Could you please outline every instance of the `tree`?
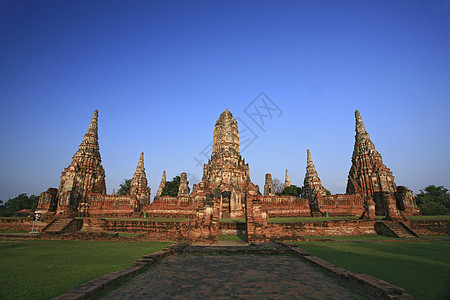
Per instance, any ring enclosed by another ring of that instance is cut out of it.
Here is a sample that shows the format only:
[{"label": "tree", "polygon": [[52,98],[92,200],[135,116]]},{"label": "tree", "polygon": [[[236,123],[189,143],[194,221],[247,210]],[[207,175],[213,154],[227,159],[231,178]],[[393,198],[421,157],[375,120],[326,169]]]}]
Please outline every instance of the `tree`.
[{"label": "tree", "polygon": [[331,195],[331,193],[328,189],[324,188],[326,193],[326,195]]},{"label": "tree", "polygon": [[[161,194],[161,196],[167,195],[175,197],[179,194],[178,193],[181,177],[180,179],[180,176],[175,176],[172,181],[170,181],[166,182],[165,186]],[[188,185],[188,190],[190,193],[190,189]],[[189,185],[189,182],[186,183]]]},{"label": "tree", "polygon": [[119,185],[119,188],[117,192],[116,191],[116,195],[130,195],[131,185],[131,179],[124,179],[124,182]]},{"label": "tree", "polygon": [[429,215],[450,214],[450,195],[448,190],[442,186],[428,185],[424,190],[420,190],[420,193],[416,197],[416,202],[420,210],[422,215]]},{"label": "tree", "polygon": [[297,185],[292,185],[285,188],[284,189],[281,194],[282,195],[287,195],[291,196],[300,197],[301,189],[302,188],[295,186]]},{"label": "tree", "polygon": [[274,178],[272,182],[274,190],[274,193],[277,195],[281,195],[284,189],[284,183],[282,183],[279,179],[275,178]]},{"label": "tree", "polygon": [[14,198],[8,200],[5,204],[1,205],[0,206],[0,215],[3,216],[10,216],[14,215],[17,211],[24,209],[32,210],[36,209],[38,203],[39,197],[34,195],[29,196],[28,197],[26,193],[23,193]]}]

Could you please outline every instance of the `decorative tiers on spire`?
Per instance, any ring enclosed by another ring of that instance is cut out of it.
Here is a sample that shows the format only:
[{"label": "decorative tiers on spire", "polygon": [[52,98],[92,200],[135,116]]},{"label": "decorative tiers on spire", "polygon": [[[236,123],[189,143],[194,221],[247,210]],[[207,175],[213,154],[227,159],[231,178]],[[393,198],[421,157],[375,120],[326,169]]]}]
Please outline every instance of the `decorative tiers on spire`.
[{"label": "decorative tiers on spire", "polygon": [[371,140],[369,135],[366,130],[360,114],[358,110],[355,110],[355,117],[356,123],[355,130],[356,132],[354,149],[352,157],[352,165],[349,172],[347,186],[347,194],[352,194],[361,193],[370,196],[377,192],[394,193],[396,189],[394,178],[391,171],[383,164],[381,155],[375,150],[375,147]]},{"label": "decorative tiers on spire", "polygon": [[83,140],[74,156],[70,165],[62,173],[58,194],[59,204],[61,210],[65,209],[64,207],[69,207],[75,210],[78,204],[85,201],[87,194],[91,193],[106,194],[105,172],[101,164],[101,159],[98,141],[98,111],[95,110],[93,117]]},{"label": "decorative tiers on spire", "polygon": [[309,149],[307,149],[307,165],[306,172],[304,180],[304,185],[302,191],[302,197],[312,200],[318,195],[325,196],[326,192],[323,186],[322,186],[320,178],[319,178],[312,160],[311,154]]},{"label": "decorative tiers on spire", "polygon": [[247,192],[256,195],[256,189],[250,179],[249,170],[249,166],[245,162],[240,155],[239,136],[237,122],[227,108],[219,117],[216,122],[214,130],[212,155],[207,164],[204,164],[202,181],[193,190],[192,194],[205,198],[213,196],[216,200],[222,202],[222,216],[243,217],[243,208]]},{"label": "decorative tiers on spire", "polygon": [[285,188],[291,186],[291,182],[289,176],[288,170],[286,168],[285,178],[285,182],[284,186]]},{"label": "decorative tiers on spire", "polygon": [[214,131],[213,142],[213,148],[212,155],[218,155],[229,152],[232,155],[240,156],[239,137],[237,123],[230,112],[226,109],[220,116],[216,122]]},{"label": "decorative tiers on spire", "polygon": [[[237,122],[227,108],[219,117],[215,124],[213,140],[213,148],[211,157],[207,164],[204,165],[204,169],[202,181],[207,182],[216,186],[222,184],[229,186],[232,185],[235,189],[246,181],[250,181],[248,163],[247,165],[240,155],[239,136]],[[227,187],[227,191],[231,191],[231,187]]]},{"label": "decorative tiers on spire", "polygon": [[136,195],[138,200],[145,204],[150,201],[150,196],[151,190],[148,186],[148,182],[146,176],[144,165],[144,153],[142,152],[140,156],[136,171],[131,181],[131,185],[130,192],[131,195]]},{"label": "decorative tiers on spire", "polygon": [[164,189],[166,182],[166,173],[164,170],[163,173],[162,177],[157,193],[156,198],[160,197]]}]

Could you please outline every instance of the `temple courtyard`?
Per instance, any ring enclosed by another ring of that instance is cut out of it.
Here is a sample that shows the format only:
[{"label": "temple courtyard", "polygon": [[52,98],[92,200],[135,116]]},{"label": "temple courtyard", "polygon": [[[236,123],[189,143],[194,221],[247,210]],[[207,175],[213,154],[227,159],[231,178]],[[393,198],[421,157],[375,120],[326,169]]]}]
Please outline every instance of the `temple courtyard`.
[{"label": "temple courtyard", "polygon": [[81,299],[95,295],[106,299],[181,298],[244,298],[327,299],[373,299],[386,298],[371,287],[374,282],[398,298],[411,296],[415,299],[444,299],[449,296],[450,266],[450,235],[422,235],[418,238],[397,238],[378,235],[352,236],[310,236],[301,242],[256,244],[250,246],[238,236],[220,236],[215,246],[206,246],[199,243],[160,242],[156,241],[139,242],[139,236],[123,233],[113,236],[104,236],[104,241],[58,240],[45,240],[37,236],[33,239],[18,239],[29,234],[17,232],[8,234],[3,233],[0,243],[0,263],[2,270],[0,277],[0,299],[50,299],[57,296],[63,299]]}]

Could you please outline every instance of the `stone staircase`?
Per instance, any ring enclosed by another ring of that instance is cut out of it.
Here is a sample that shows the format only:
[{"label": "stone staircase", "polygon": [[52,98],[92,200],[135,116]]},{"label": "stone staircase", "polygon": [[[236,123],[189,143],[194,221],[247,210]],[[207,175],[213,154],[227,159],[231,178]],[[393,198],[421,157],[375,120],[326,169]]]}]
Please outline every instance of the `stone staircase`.
[{"label": "stone staircase", "polygon": [[379,234],[395,237],[402,237],[415,238],[419,236],[402,222],[394,221],[383,221],[381,222],[377,222],[376,226],[380,230]]},{"label": "stone staircase", "polygon": [[60,233],[74,220],[72,219],[55,219],[45,227],[42,231],[44,233]]}]

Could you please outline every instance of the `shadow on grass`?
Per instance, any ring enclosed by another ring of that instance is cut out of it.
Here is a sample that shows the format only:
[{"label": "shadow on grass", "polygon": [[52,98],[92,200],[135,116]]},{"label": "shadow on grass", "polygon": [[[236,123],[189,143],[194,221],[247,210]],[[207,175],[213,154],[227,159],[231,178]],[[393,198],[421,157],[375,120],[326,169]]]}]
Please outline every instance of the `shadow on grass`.
[{"label": "shadow on grass", "polygon": [[448,271],[450,267],[450,260],[448,254],[450,250],[450,242],[442,241],[419,242],[385,243],[355,243],[351,242],[333,243],[307,242],[294,243],[301,248],[320,258],[353,272],[363,272],[397,285],[403,288],[416,299],[441,299],[447,295],[450,278]]}]

